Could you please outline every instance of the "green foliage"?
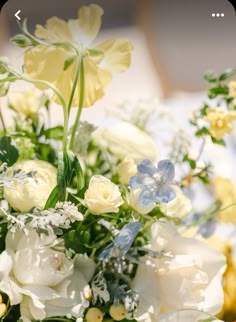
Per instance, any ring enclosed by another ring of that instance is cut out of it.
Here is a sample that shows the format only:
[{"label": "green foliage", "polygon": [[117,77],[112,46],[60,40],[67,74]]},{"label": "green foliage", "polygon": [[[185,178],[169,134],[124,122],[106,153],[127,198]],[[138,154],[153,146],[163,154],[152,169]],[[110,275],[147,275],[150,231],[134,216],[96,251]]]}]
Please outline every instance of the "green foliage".
[{"label": "green foliage", "polygon": [[19,156],[18,149],[17,151],[16,147],[11,144],[11,138],[7,136],[0,138],[0,160],[2,163],[6,162],[8,166],[12,166],[17,160]]}]

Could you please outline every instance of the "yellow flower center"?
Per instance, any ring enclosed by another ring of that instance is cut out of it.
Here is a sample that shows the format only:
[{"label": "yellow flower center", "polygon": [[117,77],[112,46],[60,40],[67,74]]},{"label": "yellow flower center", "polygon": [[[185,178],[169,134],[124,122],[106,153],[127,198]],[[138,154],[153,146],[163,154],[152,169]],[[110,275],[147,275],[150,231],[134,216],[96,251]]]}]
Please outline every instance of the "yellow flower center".
[{"label": "yellow flower center", "polygon": [[225,124],[224,120],[220,119],[217,119],[215,125],[217,128],[222,128],[226,125]]}]

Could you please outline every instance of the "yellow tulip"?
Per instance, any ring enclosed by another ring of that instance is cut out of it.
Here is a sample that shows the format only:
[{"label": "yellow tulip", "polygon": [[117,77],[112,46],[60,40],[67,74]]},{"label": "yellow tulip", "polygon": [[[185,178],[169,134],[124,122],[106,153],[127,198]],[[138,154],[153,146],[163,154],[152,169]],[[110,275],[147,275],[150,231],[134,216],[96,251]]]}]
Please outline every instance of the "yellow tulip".
[{"label": "yellow tulip", "polygon": [[[83,106],[88,107],[92,105],[99,99],[103,97],[106,86],[111,82],[113,73],[120,73],[126,71],[130,64],[131,58],[132,46],[128,40],[124,39],[115,39],[106,41],[96,47],[91,47],[92,43],[95,39],[101,27],[103,11],[98,5],[91,4],[91,5],[81,7],[78,12],[78,18],[74,20],[65,21],[56,17],[53,17],[46,21],[46,26],[36,25],[35,36],[49,43],[41,44],[29,49],[25,54],[25,72],[33,79],[48,81],[54,85],[59,89],[68,104],[71,93],[76,71],[76,64],[78,53],[83,56],[83,61],[85,80],[85,88]],[[73,99],[72,106],[78,106],[80,94],[80,80],[78,80],[76,86],[75,94]],[[53,44],[49,42],[53,42],[64,43],[64,46]],[[57,97],[53,98],[57,103]]]}]

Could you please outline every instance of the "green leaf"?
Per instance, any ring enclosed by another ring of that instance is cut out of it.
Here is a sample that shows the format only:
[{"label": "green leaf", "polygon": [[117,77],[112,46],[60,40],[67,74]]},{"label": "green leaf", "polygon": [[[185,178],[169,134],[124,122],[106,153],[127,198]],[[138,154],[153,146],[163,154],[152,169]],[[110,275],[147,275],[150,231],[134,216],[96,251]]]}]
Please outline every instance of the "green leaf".
[{"label": "green leaf", "polygon": [[206,112],[209,107],[206,103],[201,109],[200,112],[201,116],[205,116],[207,113]]},{"label": "green leaf", "polygon": [[189,158],[187,154],[186,154],[183,159],[183,161],[187,161],[189,164],[192,170],[193,168],[193,171],[196,167],[196,161],[193,159]]},{"label": "green leaf", "polygon": [[220,145],[225,146],[225,141],[223,139],[217,140],[216,138],[212,137],[211,138],[212,142],[215,144],[216,144]]},{"label": "green leaf", "polygon": [[216,96],[224,95],[222,96],[227,95],[229,94],[229,88],[226,86],[219,86],[211,88],[208,91],[208,97],[212,99],[218,97]]},{"label": "green leaf", "polygon": [[83,189],[84,185],[85,185],[85,181],[82,168],[81,167],[80,163],[78,158],[74,153],[70,152],[69,157],[70,157],[71,167],[71,172],[72,176],[75,175],[76,175],[77,181],[77,192],[78,192]]},{"label": "green leaf", "polygon": [[0,161],[5,162],[10,166],[14,164],[17,160],[19,156],[19,155],[18,151],[15,146],[11,145],[11,138],[6,136],[0,139]]},{"label": "green leaf", "polygon": [[71,56],[69,57],[65,60],[63,69],[64,71],[68,69],[73,63],[74,62],[76,57],[75,56]]},{"label": "green leaf", "polygon": [[227,69],[226,71],[222,73],[219,77],[219,81],[223,81],[229,78],[235,74],[236,73],[236,69]]},{"label": "green leaf", "polygon": [[63,126],[55,126],[57,127],[53,127],[46,130],[45,129],[43,134],[44,134],[46,138],[51,139],[58,140],[62,140],[63,136],[63,132],[64,130]]},{"label": "green leaf", "polygon": [[66,192],[67,182],[66,178],[68,174],[68,157],[67,153],[59,152],[58,155],[58,161],[57,176],[58,194],[58,200],[60,201],[64,201],[66,196]]},{"label": "green leaf", "polygon": [[58,186],[55,186],[51,193],[50,194],[46,202],[44,209],[54,208],[56,204],[58,201]]},{"label": "green leaf", "polygon": [[212,71],[207,71],[204,76],[204,79],[210,83],[214,83],[216,82],[218,78],[216,73]]},{"label": "green leaf", "polygon": [[204,136],[205,135],[209,135],[209,132],[207,128],[205,127],[202,128],[195,132],[195,136],[198,137]]},{"label": "green leaf", "polygon": [[26,36],[23,34],[18,34],[14,36],[15,37],[10,38],[10,41],[18,46],[18,47],[25,48],[32,45],[32,41]]}]

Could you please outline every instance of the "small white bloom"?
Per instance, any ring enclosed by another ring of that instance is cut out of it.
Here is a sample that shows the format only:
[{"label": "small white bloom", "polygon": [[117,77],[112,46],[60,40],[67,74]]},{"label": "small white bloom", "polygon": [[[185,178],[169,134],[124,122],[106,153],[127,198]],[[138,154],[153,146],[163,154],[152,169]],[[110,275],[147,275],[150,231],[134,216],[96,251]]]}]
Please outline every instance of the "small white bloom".
[{"label": "small white bloom", "polygon": [[36,171],[35,177],[31,178],[27,178],[26,183],[21,183],[14,180],[11,182],[13,187],[6,187],[4,190],[4,197],[14,209],[23,212],[27,212],[34,207],[38,208],[43,209],[48,198],[51,192],[58,182],[56,178],[57,172],[56,168],[49,163],[44,161],[38,160],[23,160],[16,163],[8,170],[10,177],[13,171],[21,169],[25,172]]},{"label": "small white bloom", "polygon": [[139,292],[139,304],[136,318],[139,321],[145,321],[156,322],[160,314],[164,314],[173,311],[181,309],[196,309],[215,314],[219,312],[223,303],[222,276],[225,270],[225,258],[222,254],[206,243],[193,238],[186,238],[179,235],[174,226],[169,222],[156,222],[151,229],[151,240],[150,249],[154,251],[163,251],[172,253],[172,257],[159,258],[151,260],[156,266],[140,264],[135,277],[132,283],[132,287]]},{"label": "small white bloom", "polygon": [[44,105],[46,99],[45,95],[40,92],[38,92],[34,89],[31,89],[20,92],[11,93],[9,96],[9,105],[17,112],[27,117],[31,116],[37,113],[40,108]]},{"label": "small white bloom", "polygon": [[92,137],[95,143],[96,143],[105,149],[107,149],[115,156],[119,159],[122,160],[126,158],[134,160],[137,164],[143,160],[148,159],[153,161],[157,159],[157,149],[156,145],[151,137],[145,132],[139,129],[135,126],[129,123],[124,122],[120,122],[115,125],[105,128],[99,128],[92,133]]},{"label": "small white bloom", "polygon": [[177,186],[172,186],[173,189],[176,195],[174,199],[167,203],[161,203],[160,206],[160,210],[166,215],[170,217],[176,217],[181,218],[185,216],[190,213],[192,209],[192,205],[190,199],[184,195],[184,194],[181,189]]},{"label": "small white bloom", "polygon": [[127,196],[127,200],[129,204],[137,213],[142,214],[147,214],[153,210],[155,206],[155,205],[152,204],[152,205],[145,207],[140,204],[139,200],[139,196],[142,190],[138,188],[139,189],[132,189],[128,192]]},{"label": "small white bloom", "polygon": [[117,167],[118,172],[119,176],[119,179],[121,184],[128,184],[129,182],[130,177],[134,176],[137,172],[137,166],[133,160],[131,159],[124,159]]},{"label": "small white bloom", "polygon": [[85,193],[85,201],[86,205],[91,212],[96,213],[107,213],[112,212],[117,213],[119,210],[119,208],[123,202],[118,186],[113,183],[105,177],[100,175],[96,175],[91,178],[88,189]]}]

